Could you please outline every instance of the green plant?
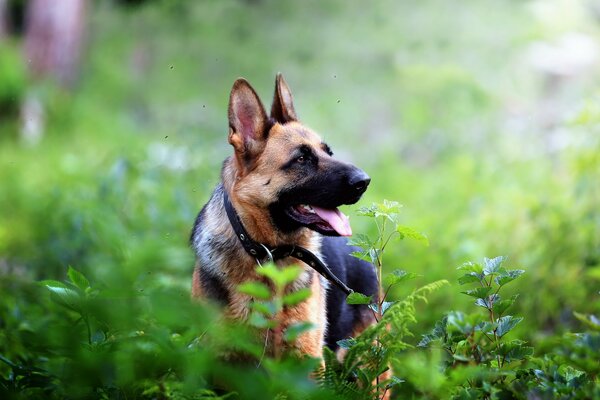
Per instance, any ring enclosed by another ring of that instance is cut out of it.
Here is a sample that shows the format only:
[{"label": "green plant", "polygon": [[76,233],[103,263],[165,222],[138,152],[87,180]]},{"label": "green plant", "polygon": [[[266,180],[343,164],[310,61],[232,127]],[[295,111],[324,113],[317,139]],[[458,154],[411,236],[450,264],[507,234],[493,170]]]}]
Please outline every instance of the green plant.
[{"label": "green plant", "polygon": [[360,304],[367,305],[373,314],[376,323],[368,327],[357,337],[343,340],[338,343],[344,354],[343,360],[339,361],[334,353],[325,348],[325,370],[321,371],[320,379],[325,386],[333,388],[340,395],[350,398],[384,398],[389,390],[404,381],[389,371],[389,364],[403,351],[412,347],[405,339],[413,335],[407,326],[416,321],[415,303],[419,300],[425,301],[428,294],[446,284],[445,280],[437,281],[417,289],[401,300],[390,300],[388,296],[392,287],[416,277],[416,274],[397,269],[387,275],[383,275],[384,266],[383,255],[386,248],[392,239],[413,238],[427,243],[426,237],[414,230],[399,223],[400,206],[397,202],[387,201],[359,209],[358,214],[372,219],[377,227],[377,235],[372,238],[366,235],[357,235],[352,243],[363,250],[352,254],[359,258],[368,260],[376,267],[379,286],[379,295],[376,300],[359,293],[352,293],[347,299],[348,304]]},{"label": "green plant", "polygon": [[424,335],[418,347],[427,347],[437,342],[448,356],[444,366],[448,370],[461,365],[484,366],[485,376],[467,378],[465,386],[456,392],[456,396],[490,397],[495,390],[501,390],[516,374],[520,363],[533,355],[533,348],[525,345],[524,341],[517,339],[507,340],[506,335],[524,318],[508,315],[507,312],[517,298],[517,294],[503,300],[499,291],[507,284],[513,281],[523,274],[523,270],[507,270],[503,266],[506,257],[498,257],[491,259],[485,258],[483,263],[465,263],[458,269],[466,273],[457,280],[462,285],[473,284],[475,288],[460,292],[475,299],[475,304],[485,310],[484,314],[478,313],[468,314],[458,311],[451,311],[441,320],[429,334]]},{"label": "green plant", "polygon": [[281,329],[280,314],[285,307],[292,307],[307,299],[311,294],[311,289],[305,288],[286,293],[287,286],[298,278],[302,270],[296,266],[279,268],[273,263],[259,266],[256,270],[257,274],[268,279],[272,286],[273,290],[265,283],[254,281],[246,282],[238,287],[239,292],[252,296],[253,300],[250,305],[252,309],[248,322],[250,325],[273,334],[273,341],[274,357],[278,360],[282,355],[281,350],[285,342],[294,342],[302,333],[315,328],[310,322],[299,322]]}]

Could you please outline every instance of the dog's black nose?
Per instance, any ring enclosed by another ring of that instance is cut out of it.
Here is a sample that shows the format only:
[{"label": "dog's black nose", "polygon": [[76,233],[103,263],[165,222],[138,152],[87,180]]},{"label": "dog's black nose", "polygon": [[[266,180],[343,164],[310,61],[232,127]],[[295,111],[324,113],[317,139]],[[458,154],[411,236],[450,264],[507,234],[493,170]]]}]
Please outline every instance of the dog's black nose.
[{"label": "dog's black nose", "polygon": [[370,182],[370,178],[363,170],[357,169],[349,178],[348,184],[357,192],[361,194],[366,190]]}]

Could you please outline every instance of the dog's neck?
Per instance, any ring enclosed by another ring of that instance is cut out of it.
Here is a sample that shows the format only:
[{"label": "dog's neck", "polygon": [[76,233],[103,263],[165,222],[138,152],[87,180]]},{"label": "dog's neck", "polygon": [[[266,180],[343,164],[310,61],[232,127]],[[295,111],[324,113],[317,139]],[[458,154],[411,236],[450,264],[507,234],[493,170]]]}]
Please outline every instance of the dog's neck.
[{"label": "dog's neck", "polygon": [[302,227],[292,232],[286,233],[280,231],[275,225],[268,209],[246,201],[237,196],[235,189],[235,185],[240,176],[234,159],[230,158],[225,161],[222,172],[222,182],[223,188],[229,196],[231,202],[244,227],[250,236],[252,240],[273,247],[290,244],[302,246],[313,252],[319,252],[320,246],[320,236],[315,232],[307,228]]}]

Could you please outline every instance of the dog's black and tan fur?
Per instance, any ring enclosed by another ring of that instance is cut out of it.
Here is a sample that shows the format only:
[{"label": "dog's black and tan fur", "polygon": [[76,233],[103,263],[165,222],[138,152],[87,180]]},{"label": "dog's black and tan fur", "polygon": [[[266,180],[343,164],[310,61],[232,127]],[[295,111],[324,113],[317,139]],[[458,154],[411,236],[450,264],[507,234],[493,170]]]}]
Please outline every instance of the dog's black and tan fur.
[{"label": "dog's black and tan fur", "polygon": [[[221,174],[221,182],[197,217],[191,239],[197,257],[193,277],[193,296],[208,298],[221,302],[226,308],[227,315],[233,318],[246,319],[252,298],[237,291],[236,287],[245,281],[264,280],[256,273],[257,261],[245,251],[234,232],[223,205],[223,193],[227,193],[242,223],[253,240],[273,247],[286,244],[300,245],[318,255],[343,282],[356,291],[369,295],[377,295],[377,283],[374,269],[371,265],[350,256],[352,249],[340,235],[349,233],[333,226],[307,206],[328,210],[343,218],[336,208],[343,204],[352,204],[359,200],[369,182],[368,176],[355,166],[334,159],[331,150],[316,133],[299,122],[294,109],[291,92],[280,73],[276,79],[275,93],[270,118],[256,93],[246,80],[240,78],[233,84],[229,104],[229,141],[235,153],[224,162]],[[278,318],[284,327],[300,321],[311,321],[317,328],[301,335],[292,345],[301,353],[321,358],[323,345],[337,350],[337,340],[349,337],[375,321],[366,306],[351,306],[346,304],[343,292],[326,281],[310,267],[293,258],[285,258],[277,262],[278,266],[301,265],[303,272],[291,286],[290,291],[310,286],[312,293],[307,300],[293,307],[286,308]]]}]

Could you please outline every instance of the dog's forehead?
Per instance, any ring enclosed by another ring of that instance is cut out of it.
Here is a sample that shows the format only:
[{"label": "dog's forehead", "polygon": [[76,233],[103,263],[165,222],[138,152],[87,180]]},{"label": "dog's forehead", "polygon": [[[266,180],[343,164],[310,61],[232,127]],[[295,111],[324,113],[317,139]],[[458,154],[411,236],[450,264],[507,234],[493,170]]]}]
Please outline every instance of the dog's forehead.
[{"label": "dog's forehead", "polygon": [[293,145],[305,144],[319,146],[322,141],[321,137],[315,132],[309,128],[297,122],[290,122],[282,125],[278,124],[274,127],[273,138]]}]

